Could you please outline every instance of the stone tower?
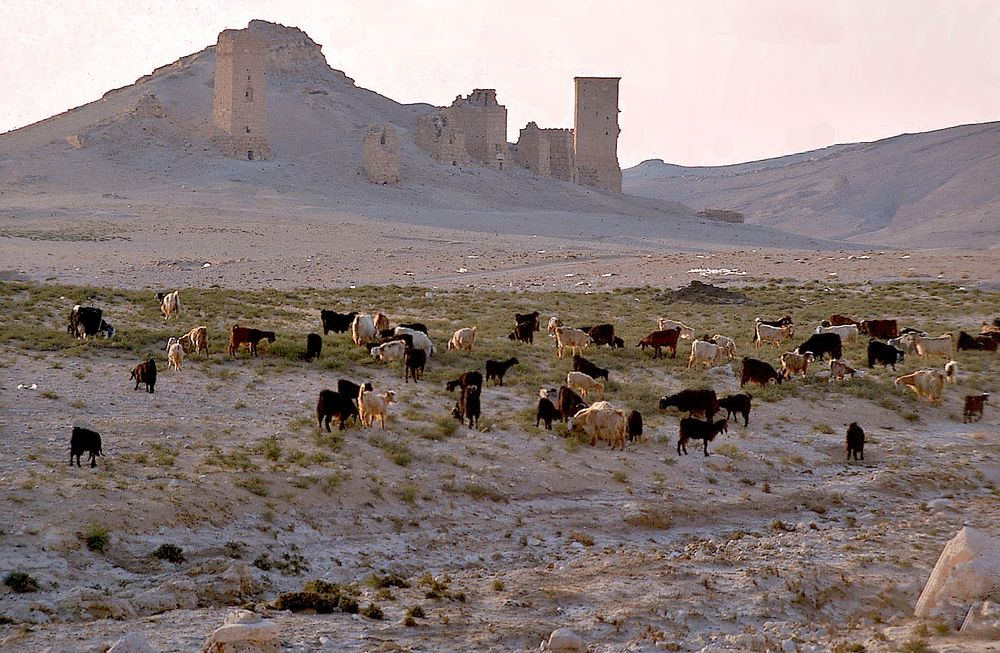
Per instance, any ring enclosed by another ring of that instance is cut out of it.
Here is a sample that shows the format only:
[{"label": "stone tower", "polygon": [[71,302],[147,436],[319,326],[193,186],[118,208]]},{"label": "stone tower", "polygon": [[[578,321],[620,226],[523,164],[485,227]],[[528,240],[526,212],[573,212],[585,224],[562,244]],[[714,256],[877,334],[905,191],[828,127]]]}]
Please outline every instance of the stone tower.
[{"label": "stone tower", "polygon": [[383,184],[398,184],[400,180],[400,147],[398,137],[394,128],[390,123],[382,126],[370,125],[363,141],[362,152],[363,167],[369,182]]},{"label": "stone tower", "polygon": [[466,97],[457,96],[450,107],[444,110],[451,118],[457,128],[465,134],[466,149],[473,160],[494,168],[503,169],[509,166],[509,151],[507,145],[507,111],[505,106],[498,104],[495,89],[475,89]]},{"label": "stone tower", "polygon": [[520,132],[517,151],[517,163],[538,175],[571,182],[575,180],[575,167],[573,163],[573,129],[540,129],[535,122],[530,122]]},{"label": "stone tower", "polygon": [[577,183],[620,193],[622,188],[622,175],[617,156],[617,143],[620,130],[618,122],[618,103],[619,77],[575,77],[575,104],[574,149]]},{"label": "stone tower", "polygon": [[220,33],[216,47],[216,59],[214,75],[213,124],[216,130],[216,142],[227,156],[251,160],[267,159],[271,155],[266,135],[267,43],[262,36],[248,29],[238,30],[226,30]]}]

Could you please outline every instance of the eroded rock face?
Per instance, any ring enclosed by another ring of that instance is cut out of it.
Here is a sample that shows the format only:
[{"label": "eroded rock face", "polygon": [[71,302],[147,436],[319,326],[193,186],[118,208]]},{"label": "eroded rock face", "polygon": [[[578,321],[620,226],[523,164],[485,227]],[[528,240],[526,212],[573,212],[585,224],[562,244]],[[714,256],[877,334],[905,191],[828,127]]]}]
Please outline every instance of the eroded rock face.
[{"label": "eroded rock face", "polygon": [[110,596],[99,590],[83,587],[78,587],[71,590],[58,602],[58,609],[61,614],[71,619],[86,621],[102,619],[123,619],[135,617],[135,611],[129,602]]},{"label": "eroded rock face", "polygon": [[946,544],[916,604],[915,615],[921,617],[936,615],[957,605],[966,606],[1000,589],[1000,539],[988,535],[966,525]]},{"label": "eroded rock face", "polygon": [[215,630],[202,647],[201,653],[279,653],[278,627],[276,623],[270,620],[263,620],[259,615],[247,610],[234,610],[227,616],[225,625]]},{"label": "eroded rock face", "polygon": [[556,653],[584,653],[587,649],[586,645],[583,639],[569,628],[560,628],[555,630],[550,634],[549,643],[549,651]]},{"label": "eroded rock face", "polygon": [[1000,605],[991,601],[984,601],[973,606],[969,611],[960,629],[961,634],[981,639],[1000,640]]}]

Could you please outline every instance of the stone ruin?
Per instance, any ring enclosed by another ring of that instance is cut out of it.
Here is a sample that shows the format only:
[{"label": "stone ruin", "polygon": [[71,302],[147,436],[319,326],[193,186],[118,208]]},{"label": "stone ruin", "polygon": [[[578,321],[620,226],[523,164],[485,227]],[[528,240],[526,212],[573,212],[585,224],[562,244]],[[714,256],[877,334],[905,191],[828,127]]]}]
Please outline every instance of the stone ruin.
[{"label": "stone ruin", "polygon": [[241,30],[226,30],[220,33],[215,50],[216,58],[214,74],[213,99],[213,112],[214,140],[226,156],[250,160],[262,160],[270,157],[270,148],[266,138],[267,42],[261,35],[249,28]]},{"label": "stone ruin", "polygon": [[510,165],[510,155],[506,141],[507,115],[506,107],[497,103],[495,89],[475,89],[467,97],[457,96],[451,106],[440,108],[437,112],[418,117],[414,135],[418,145],[438,161],[455,165],[476,162],[501,171]]},{"label": "stone ruin", "polygon": [[442,111],[437,113],[421,115],[416,120],[413,133],[416,144],[422,149],[427,152],[438,162],[450,165],[466,165],[472,162],[466,148],[466,141],[465,134],[456,127],[449,114]]},{"label": "stone ruin", "polygon": [[617,143],[620,132],[618,121],[618,90],[620,77],[575,77],[574,152],[576,171],[576,183],[591,186],[618,193],[622,191],[622,174],[617,157]]},{"label": "stone ruin", "polygon": [[390,124],[381,126],[370,125],[363,141],[362,150],[362,158],[364,171],[369,181],[378,184],[398,184],[400,180],[400,148],[399,141],[395,128]]},{"label": "stone ruin", "polygon": [[575,168],[573,148],[573,129],[542,129],[534,122],[530,122],[520,132],[517,148],[516,162],[540,176],[571,182],[575,182]]}]

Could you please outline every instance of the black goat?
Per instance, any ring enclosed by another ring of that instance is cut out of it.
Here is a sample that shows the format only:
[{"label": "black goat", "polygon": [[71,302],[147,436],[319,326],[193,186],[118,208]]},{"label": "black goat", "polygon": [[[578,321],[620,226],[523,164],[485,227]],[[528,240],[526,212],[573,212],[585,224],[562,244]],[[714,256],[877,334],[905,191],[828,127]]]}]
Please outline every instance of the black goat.
[{"label": "black goat", "polygon": [[515,357],[511,357],[505,361],[487,360],[485,365],[487,382],[494,378],[500,386],[503,386],[503,378],[507,371],[514,365],[519,364],[519,360]]},{"label": "black goat", "polygon": [[730,417],[734,419],[737,414],[743,415],[744,423],[744,427],[748,426],[749,416],[751,409],[751,404],[752,396],[748,394],[736,394],[721,398],[718,402],[719,406],[727,411],[727,421]]},{"label": "black goat", "polygon": [[88,459],[91,468],[96,467],[96,456],[103,456],[101,437],[97,432],[81,427],[74,427],[71,434],[70,451],[70,465],[71,467],[75,456],[77,466],[81,468],[80,458],[83,453],[89,453]]},{"label": "black goat", "polygon": [[728,419],[721,419],[714,422],[700,420],[696,418],[682,418],[680,422],[677,450],[678,456],[683,452],[687,456],[686,444],[688,440],[703,440],[704,450],[704,455],[708,457],[707,444],[715,438],[718,434],[727,432]]}]

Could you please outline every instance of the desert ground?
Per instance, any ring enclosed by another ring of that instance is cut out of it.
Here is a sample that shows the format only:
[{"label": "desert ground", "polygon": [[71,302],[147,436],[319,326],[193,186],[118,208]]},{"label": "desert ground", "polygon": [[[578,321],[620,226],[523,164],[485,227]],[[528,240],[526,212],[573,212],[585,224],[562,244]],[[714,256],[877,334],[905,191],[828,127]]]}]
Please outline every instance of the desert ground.
[{"label": "desert ground", "polygon": [[[686,370],[687,344],[672,358],[654,360],[633,344],[664,314],[737,339],[739,353],[775,362],[779,352],[750,347],[753,316],[791,313],[804,332],[830,312],[893,317],[929,331],[971,331],[1000,313],[995,264],[985,252],[856,250],[796,251],[707,248],[689,252],[607,246],[551,237],[489,235],[399,224],[352,229],[350,249],[324,226],[324,243],[309,241],[314,226],[245,221],[239,226],[209,228],[180,220],[166,225],[34,222],[3,238],[5,331],[0,348],[3,511],[0,526],[2,571],[24,571],[38,581],[39,592],[0,591],[0,648],[5,651],[103,651],[126,632],[139,631],[158,651],[196,651],[233,605],[247,605],[279,623],[282,651],[535,650],[555,627],[572,627],[594,651],[897,651],[987,651],[993,645],[956,636],[961,613],[925,620],[912,617],[914,603],[943,545],[965,523],[991,529],[998,519],[998,413],[989,403],[981,423],[961,423],[961,396],[998,389],[996,353],[959,352],[960,380],[933,406],[892,385],[893,371],[865,368],[863,344],[847,348],[861,378],[830,384],[823,366],[813,366],[807,379],[749,391],[756,397],[748,428],[735,421],[709,448],[711,457],[675,453],[678,412],[657,410],[658,397],[686,387],[712,387],[722,394],[740,390],[730,364],[706,372]],[[586,350],[584,355],[612,371],[605,398],[644,413],[646,435],[619,452],[533,425],[538,387],[558,387],[570,365],[542,330],[532,346],[508,340],[514,313],[532,310],[576,324],[611,321],[628,344],[625,350]],[[394,322],[426,321],[438,349],[421,384],[403,383],[399,363],[377,364],[345,334],[328,334],[320,361],[298,361],[306,333],[319,330],[319,309],[385,311]],[[341,377],[397,391],[386,429],[316,430],[316,394]],[[486,385],[479,429],[457,424],[443,383],[462,371],[514,355],[520,359],[502,386]],[[314,579],[329,581],[383,612],[383,620],[343,613],[315,615],[277,610],[274,600]],[[65,314],[74,303],[100,305],[119,332],[113,340],[77,341],[65,333]],[[224,354],[226,329],[233,321],[275,330],[279,338],[256,359]],[[180,372],[166,370],[164,342],[198,324],[209,325],[211,354],[187,356]],[[96,469],[67,466],[69,430],[77,424],[102,432],[105,452]],[[695,279],[746,294],[747,303],[720,305],[670,301],[670,292]],[[132,390],[127,371],[145,355],[155,356],[161,368],[154,395]],[[844,462],[844,431],[849,421],[862,423],[868,435],[864,462]],[[443,351],[453,329],[478,324],[475,353]],[[165,323],[151,294],[180,288],[183,313]],[[185,561],[175,564],[150,555],[163,543],[182,547]],[[945,362],[907,359],[899,373]],[[103,553],[86,546],[94,533],[108,537]],[[418,605],[425,616],[403,625]]]}]

